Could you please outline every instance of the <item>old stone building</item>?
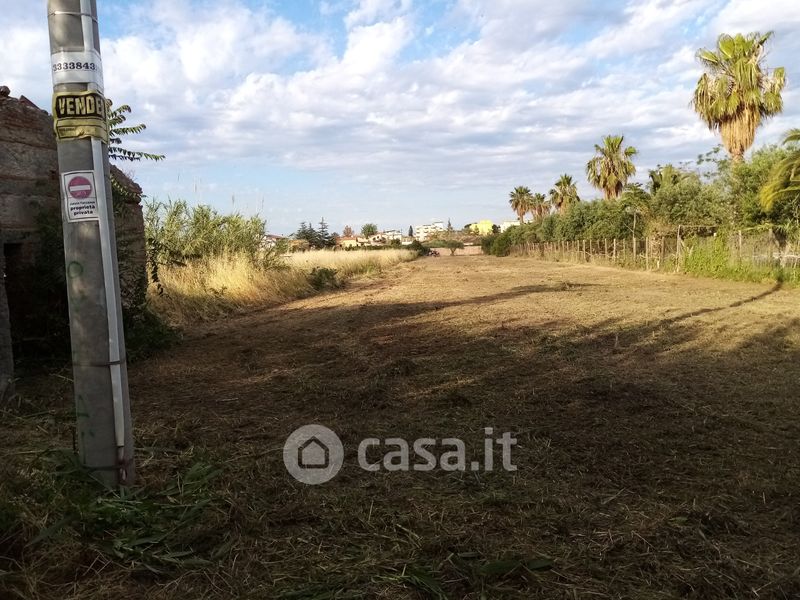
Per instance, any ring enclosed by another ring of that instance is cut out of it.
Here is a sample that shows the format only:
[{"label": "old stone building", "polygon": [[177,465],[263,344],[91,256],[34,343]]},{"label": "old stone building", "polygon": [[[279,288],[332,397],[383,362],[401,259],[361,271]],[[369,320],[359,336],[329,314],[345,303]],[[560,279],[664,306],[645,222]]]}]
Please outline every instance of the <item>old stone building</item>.
[{"label": "old stone building", "polygon": [[[12,348],[19,354],[37,346],[31,342],[54,334],[52,323],[63,325],[59,336],[65,337],[67,319],[65,293],[63,285],[63,253],[59,257],[61,228],[61,211],[56,144],[51,116],[24,97],[12,97],[8,88],[3,86],[0,90],[0,271],[3,277],[0,283],[0,401],[7,392],[14,365]],[[141,189],[120,171],[112,166],[113,176],[128,192],[114,195],[115,217],[123,301],[128,309],[143,300],[146,287],[144,231],[141,203]]]}]

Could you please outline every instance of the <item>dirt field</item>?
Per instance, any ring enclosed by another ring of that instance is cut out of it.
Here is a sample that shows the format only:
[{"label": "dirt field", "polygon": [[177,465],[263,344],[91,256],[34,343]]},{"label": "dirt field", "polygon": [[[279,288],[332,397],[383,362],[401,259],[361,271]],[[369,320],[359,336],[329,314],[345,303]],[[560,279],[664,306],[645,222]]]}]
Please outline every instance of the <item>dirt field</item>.
[{"label": "dirt field", "polygon": [[[158,480],[171,456],[153,448],[205,458],[222,468],[210,534],[226,538],[231,548],[212,567],[154,576],[106,563],[42,578],[54,586],[72,573],[76,586],[38,588],[48,597],[211,598],[648,598],[800,598],[800,291],[776,287],[494,257],[440,257],[402,265],[379,280],[355,282],[344,290],[196,328],[172,351],[131,366],[131,385],[142,483]],[[517,472],[366,472],[357,467],[356,446],[364,437],[462,437],[471,460],[479,455],[487,426],[518,438],[512,456]],[[328,484],[307,487],[290,478],[282,463],[282,445],[290,432],[307,423],[322,423],[337,432],[345,445],[345,468]],[[57,435],[69,446],[64,424]]]}]

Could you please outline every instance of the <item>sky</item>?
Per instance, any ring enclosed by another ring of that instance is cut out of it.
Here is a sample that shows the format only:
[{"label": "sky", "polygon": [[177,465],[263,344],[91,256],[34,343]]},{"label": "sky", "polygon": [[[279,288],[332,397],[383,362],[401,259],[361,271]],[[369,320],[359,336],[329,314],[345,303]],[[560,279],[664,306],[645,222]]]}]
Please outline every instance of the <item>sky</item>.
[{"label": "sky", "polygon": [[[765,63],[788,69],[784,112],[760,128],[755,145],[778,142],[787,130],[800,125],[800,4],[794,0],[323,0],[98,0],[106,96],[135,109],[128,122],[147,123],[147,131],[126,141],[127,148],[166,154],[165,162],[121,165],[139,181],[149,199],[163,202],[179,199],[266,218],[271,233],[289,234],[302,222],[325,219],[333,232],[373,221],[385,230],[450,219],[455,227],[486,218],[498,222],[515,218],[508,205],[508,192],[519,184],[546,193],[561,173],[573,174],[584,200],[598,196],[585,180],[585,165],[604,134],[622,134],[638,151],[636,181],[646,181],[648,170],[660,164],[690,161],[719,143],[689,107],[700,69],[694,55],[700,47],[712,47],[721,32],[775,31]],[[45,0],[0,0],[0,84],[48,109],[52,98]]]}]

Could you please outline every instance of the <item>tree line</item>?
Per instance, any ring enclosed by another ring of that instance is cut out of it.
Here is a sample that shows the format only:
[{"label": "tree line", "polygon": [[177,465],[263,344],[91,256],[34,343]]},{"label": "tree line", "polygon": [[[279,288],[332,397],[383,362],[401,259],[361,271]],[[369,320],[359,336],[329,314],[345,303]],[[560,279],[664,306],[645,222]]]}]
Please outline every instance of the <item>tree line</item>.
[{"label": "tree line", "polygon": [[[604,137],[585,167],[587,181],[602,194],[602,201],[582,202],[571,174],[563,174],[546,194],[519,185],[509,193],[509,204],[522,225],[496,238],[499,252],[524,241],[548,241],[577,239],[622,238],[643,234],[673,232],[680,226],[690,226],[698,232],[715,231],[719,228],[769,228],[784,237],[800,230],[800,129],[787,133],[783,144],[767,146],[756,151],[745,161],[745,152],[752,147],[757,129],[766,119],[781,112],[783,107],[782,92],[786,84],[785,68],[770,69],[764,63],[766,43],[773,37],[771,32],[719,36],[715,48],[698,50],[697,57],[704,70],[696,85],[690,105],[711,130],[719,133],[722,144],[692,164],[664,165],[650,171],[648,184],[631,184],[630,180],[636,173],[634,159],[639,151],[626,143],[623,135],[609,135]],[[532,215],[532,222],[525,225],[525,215]]]}]

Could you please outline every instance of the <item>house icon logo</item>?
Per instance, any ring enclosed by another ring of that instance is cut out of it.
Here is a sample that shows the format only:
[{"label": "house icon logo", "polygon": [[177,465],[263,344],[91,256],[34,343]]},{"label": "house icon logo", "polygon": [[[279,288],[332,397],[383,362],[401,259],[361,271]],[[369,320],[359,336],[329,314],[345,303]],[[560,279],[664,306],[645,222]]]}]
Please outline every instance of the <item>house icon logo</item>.
[{"label": "house icon logo", "polygon": [[300,445],[297,450],[298,454],[297,461],[299,467],[304,469],[315,468],[326,469],[330,463],[330,449],[318,438],[314,435]]},{"label": "house icon logo", "polygon": [[333,431],[321,425],[313,424],[301,427],[296,430],[288,437],[284,446],[283,459],[288,472],[300,482],[311,485],[315,485],[327,482],[335,476],[341,468],[343,461],[343,449],[341,441]]}]

